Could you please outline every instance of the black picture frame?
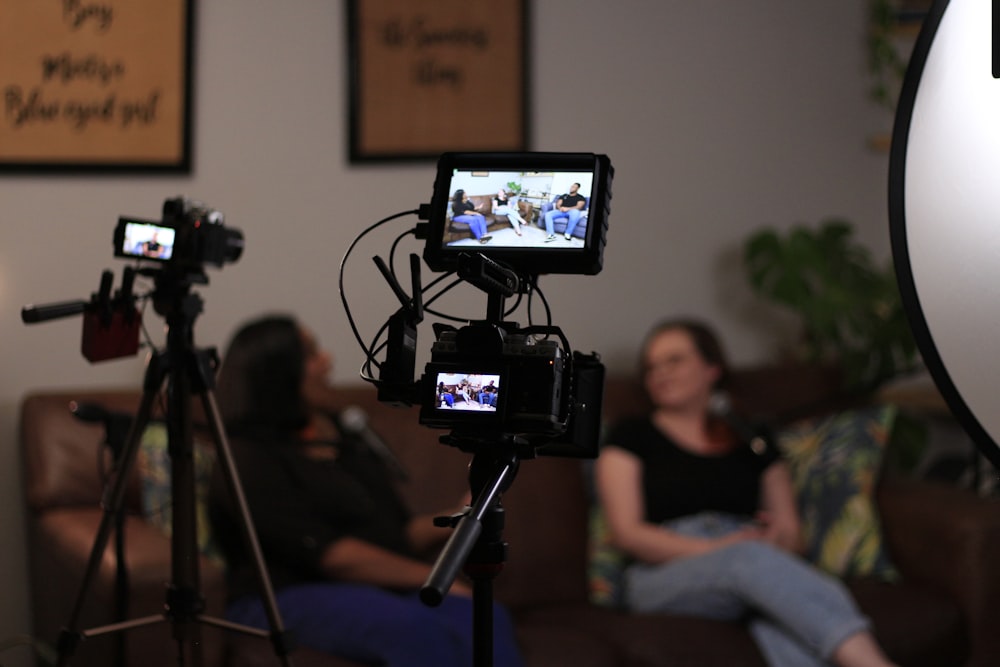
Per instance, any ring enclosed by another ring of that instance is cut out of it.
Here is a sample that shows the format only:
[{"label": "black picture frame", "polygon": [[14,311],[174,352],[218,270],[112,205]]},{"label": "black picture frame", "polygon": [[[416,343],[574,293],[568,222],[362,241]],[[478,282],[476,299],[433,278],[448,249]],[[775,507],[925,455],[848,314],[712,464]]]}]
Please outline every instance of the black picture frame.
[{"label": "black picture frame", "polygon": [[135,2],[82,3],[0,0],[0,16],[6,17],[0,26],[0,175],[44,173],[190,173],[192,166],[193,48],[197,0],[159,0],[155,3]]},{"label": "black picture frame", "polygon": [[460,151],[520,152],[529,150],[529,0],[493,0],[488,3],[470,3],[465,0],[347,0],[348,86],[348,156],[351,163],[436,160],[443,152]]}]

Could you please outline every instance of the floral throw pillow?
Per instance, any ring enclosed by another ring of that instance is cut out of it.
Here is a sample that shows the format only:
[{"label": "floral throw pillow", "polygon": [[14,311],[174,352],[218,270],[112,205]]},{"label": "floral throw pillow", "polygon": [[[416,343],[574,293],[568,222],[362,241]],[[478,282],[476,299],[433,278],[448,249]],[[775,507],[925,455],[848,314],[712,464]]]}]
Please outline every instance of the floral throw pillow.
[{"label": "floral throw pillow", "polygon": [[626,558],[624,554],[611,544],[606,518],[600,506],[596,503],[592,506],[589,521],[589,563],[588,567],[589,595],[591,602],[599,606],[618,607],[623,605],[623,580]]},{"label": "floral throw pillow", "polygon": [[800,510],[807,558],[821,569],[840,577],[871,575],[890,580],[897,575],[883,544],[880,521],[874,498],[875,485],[897,410],[894,406],[878,406],[841,412],[824,418],[797,423],[778,434],[778,443],[789,464]]}]

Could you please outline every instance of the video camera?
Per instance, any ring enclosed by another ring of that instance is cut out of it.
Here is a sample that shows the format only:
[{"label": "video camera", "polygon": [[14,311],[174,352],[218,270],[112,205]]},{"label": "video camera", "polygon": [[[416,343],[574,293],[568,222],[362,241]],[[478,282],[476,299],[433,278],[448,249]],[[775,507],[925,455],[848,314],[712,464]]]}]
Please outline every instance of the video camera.
[{"label": "video camera", "polygon": [[200,269],[204,263],[219,267],[237,261],[241,256],[244,246],[243,234],[238,230],[224,227],[224,213],[188,199],[178,197],[165,200],[162,210],[162,220],[157,222],[121,216],[114,233],[114,253],[116,257],[145,259],[169,264],[185,270]]},{"label": "video camera", "polygon": [[[537,291],[537,276],[544,273],[597,274],[601,269],[607,229],[613,169],[607,156],[581,153],[445,153],[439,160],[432,203],[420,211],[430,223],[416,235],[427,240],[422,257],[434,271],[455,271],[460,278],[490,295],[487,317],[459,328],[438,324],[430,361],[419,381],[414,382],[417,326],[424,316],[417,256],[411,256],[412,298],[407,296],[380,258],[375,261],[404,306],[388,320],[387,353],[376,382],[380,401],[401,405],[420,405],[420,423],[435,428],[453,429],[448,443],[473,451],[487,443],[505,438],[515,438],[534,454],[591,458],[597,455],[605,370],[597,355],[574,352],[559,327],[550,325],[525,327],[505,320],[504,299]],[[462,231],[455,192],[461,190],[482,200],[504,191],[520,193],[508,198],[508,206],[524,200],[525,224],[515,228],[498,214],[491,216],[491,233],[485,242],[455,233]],[[561,215],[554,205],[570,193],[579,194],[575,232],[570,239],[550,228]]]},{"label": "video camera", "polygon": [[200,312],[201,304],[197,295],[187,293],[192,282],[207,283],[201,267],[206,263],[219,267],[238,260],[244,250],[243,232],[223,226],[224,214],[192,200],[178,197],[164,200],[162,220],[157,222],[120,217],[113,234],[114,257],[156,261],[160,268],[125,267],[121,289],[113,290],[114,273],[106,269],[102,274],[98,292],[92,294],[89,301],[77,300],[39,306],[29,305],[22,308],[22,321],[29,324],[83,314],[81,352],[91,363],[137,354],[142,326],[142,314],[135,304],[140,297],[133,292],[136,275],[152,276],[156,285],[150,295],[156,312],[169,317],[175,313],[183,300],[190,299],[186,315],[191,316]]}]

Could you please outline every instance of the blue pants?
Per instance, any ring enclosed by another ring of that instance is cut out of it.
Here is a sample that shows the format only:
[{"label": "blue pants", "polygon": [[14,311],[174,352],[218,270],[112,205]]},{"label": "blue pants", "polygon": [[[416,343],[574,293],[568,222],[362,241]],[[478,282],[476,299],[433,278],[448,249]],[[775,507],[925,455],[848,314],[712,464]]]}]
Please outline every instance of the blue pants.
[{"label": "blue pants", "polygon": [[567,225],[564,233],[571,236],[582,216],[582,211],[578,209],[571,209],[568,211],[561,211],[553,209],[545,213],[545,227],[548,235],[554,234],[554,220],[557,218],[567,218]]},{"label": "blue pants", "polygon": [[[323,652],[358,661],[386,667],[464,667],[473,665],[472,598],[449,594],[438,607],[426,607],[414,593],[401,594],[366,585],[343,583],[313,583],[286,587],[276,592],[277,603],[285,628],[290,631],[296,644]],[[493,642],[495,667],[523,667],[523,661],[516,646],[512,624],[504,608],[495,604]],[[226,612],[227,620],[254,627],[270,629],[263,604],[256,596],[231,603]]]},{"label": "blue pants", "polygon": [[476,215],[466,214],[453,217],[453,222],[462,223],[468,225],[476,239],[479,239],[487,233],[487,224],[483,215]]},{"label": "blue pants", "polygon": [[[833,652],[842,642],[857,632],[869,629],[869,621],[859,611],[850,595],[838,580],[818,570],[799,558],[764,542],[746,541],[696,557],[677,559],[661,565],[632,564],[626,571],[626,602],[630,608],[641,611],[658,611],[723,620],[748,620],[748,628],[770,667],[804,667],[825,665]],[[740,527],[745,519],[714,513],[706,513],[669,522],[666,527],[684,534],[716,538]]]}]

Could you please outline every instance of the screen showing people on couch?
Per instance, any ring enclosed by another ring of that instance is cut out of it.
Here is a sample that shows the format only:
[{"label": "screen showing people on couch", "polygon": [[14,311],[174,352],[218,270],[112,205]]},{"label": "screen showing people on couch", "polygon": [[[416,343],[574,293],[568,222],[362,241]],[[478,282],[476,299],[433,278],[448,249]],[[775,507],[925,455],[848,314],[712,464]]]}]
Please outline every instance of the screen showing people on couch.
[{"label": "screen showing people on couch", "polygon": [[436,380],[436,408],[443,410],[470,410],[496,412],[500,392],[501,378],[500,374],[456,373],[438,372]]},{"label": "screen showing people on couch", "polygon": [[594,175],[589,171],[565,171],[531,172],[454,169],[451,177],[447,218],[441,243],[446,246],[566,249],[583,248],[586,241],[587,222]]}]

